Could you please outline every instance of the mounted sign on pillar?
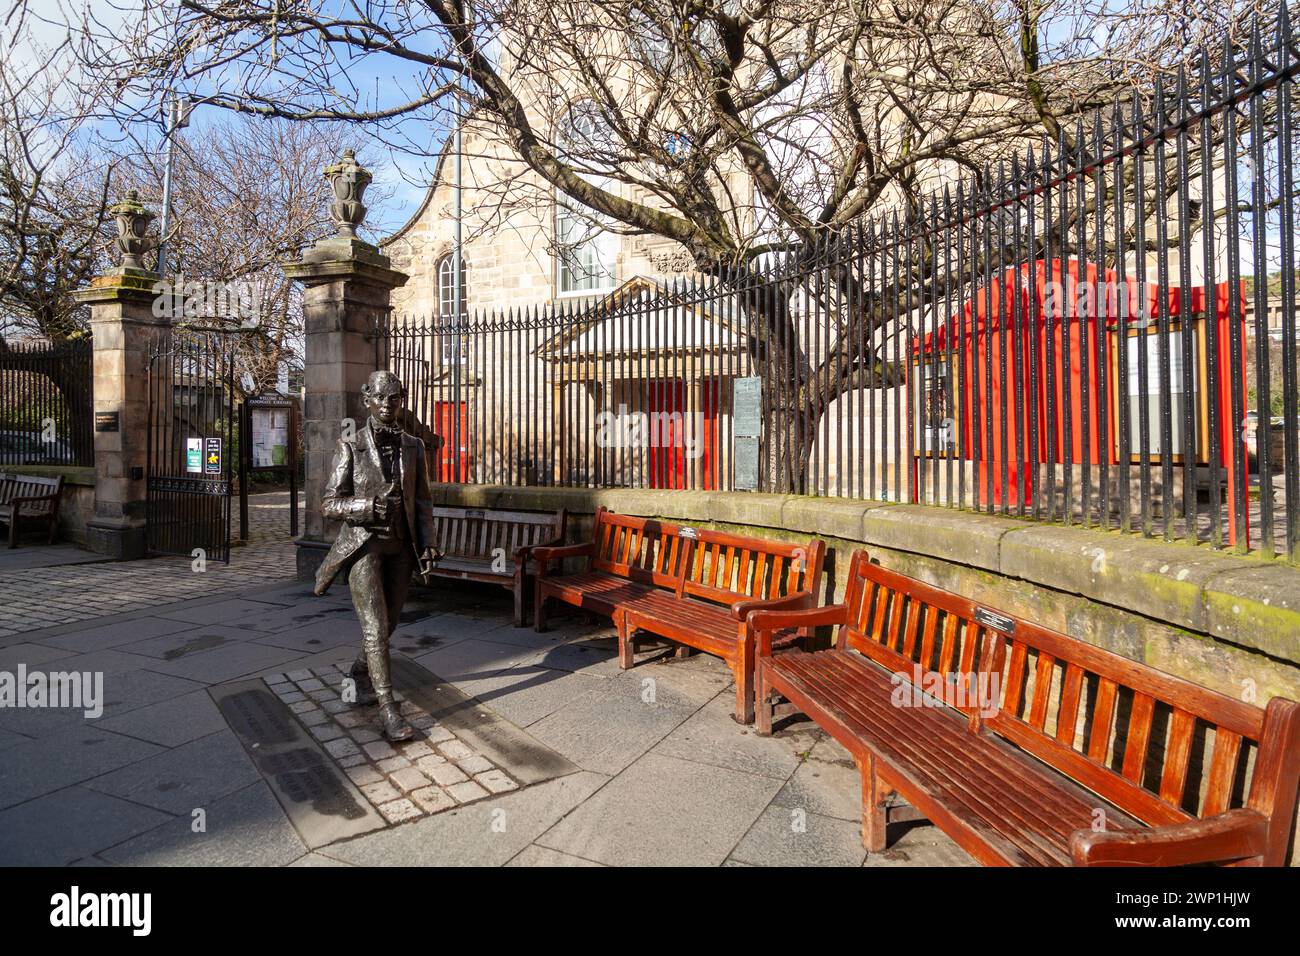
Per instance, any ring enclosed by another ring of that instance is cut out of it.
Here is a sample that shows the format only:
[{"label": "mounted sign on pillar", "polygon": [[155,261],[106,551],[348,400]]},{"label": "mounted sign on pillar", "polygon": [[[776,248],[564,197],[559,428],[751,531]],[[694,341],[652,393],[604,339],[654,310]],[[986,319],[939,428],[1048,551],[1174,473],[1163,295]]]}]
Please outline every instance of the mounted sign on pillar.
[{"label": "mounted sign on pillar", "polygon": [[384,340],[372,334],[388,322],[391,291],[406,283],[407,275],[391,268],[391,261],[373,245],[359,238],[356,232],[365,215],[364,192],[372,178],[370,172],[357,163],[353,150],[345,150],[339,160],[324,169],[324,176],[332,190],[331,215],[336,226],[336,235],[318,241],[298,261],[284,264],[285,275],[303,284],[305,393],[302,417],[305,455],[305,525],[298,543],[297,565],[299,579],[312,579],[332,540],[335,528],[327,525],[319,506],[338,439],[364,425],[366,418],[361,389],[371,371],[387,366],[388,355],[381,353]]}]

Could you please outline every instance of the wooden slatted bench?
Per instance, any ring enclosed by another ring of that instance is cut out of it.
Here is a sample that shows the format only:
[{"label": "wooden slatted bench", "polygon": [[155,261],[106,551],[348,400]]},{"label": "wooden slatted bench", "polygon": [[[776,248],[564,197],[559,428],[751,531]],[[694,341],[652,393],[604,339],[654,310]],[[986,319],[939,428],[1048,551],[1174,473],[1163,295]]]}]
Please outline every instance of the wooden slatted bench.
[{"label": "wooden slatted bench", "polygon": [[[752,722],[754,637],[747,618],[757,608],[802,608],[815,606],[824,563],[825,544],[815,538],[804,545],[793,545],[617,514],[600,507],[594,517],[592,541],[560,548],[539,548],[533,553],[537,564],[534,622],[537,631],[546,630],[545,603],[552,598],[612,619],[618,629],[620,666],[632,667],[638,629],[720,657],[732,668],[736,684],[736,720]],[[574,574],[551,574],[550,563],[577,556],[585,559],[585,567]]]},{"label": "wooden slatted bench", "polygon": [[[1283,865],[1300,783],[1300,705],[1279,696],[1262,709],[880,567],[860,551],[853,556],[844,603],[808,611],[756,612],[750,621],[757,632],[757,731],[770,735],[774,717],[792,708],[807,714],[852,753],[862,775],[863,843],[870,852],[884,849],[889,820],[926,817],[982,863],[997,865],[1173,865],[1207,863]],[[770,634],[825,625],[838,626],[837,642],[830,650],[773,652]]]},{"label": "wooden slatted bench", "polygon": [[446,507],[433,507],[432,512],[436,546],[444,556],[431,572],[432,576],[499,584],[511,590],[514,598],[514,626],[523,626],[530,557],[536,547],[563,544],[566,527],[566,515],[563,509],[556,513]]},{"label": "wooden slatted bench", "polygon": [[54,478],[5,473],[0,473],[0,523],[8,525],[8,544],[10,548],[16,547],[21,527],[33,525],[46,531],[48,543],[53,544],[56,538],[58,510],[64,478],[60,476]]}]

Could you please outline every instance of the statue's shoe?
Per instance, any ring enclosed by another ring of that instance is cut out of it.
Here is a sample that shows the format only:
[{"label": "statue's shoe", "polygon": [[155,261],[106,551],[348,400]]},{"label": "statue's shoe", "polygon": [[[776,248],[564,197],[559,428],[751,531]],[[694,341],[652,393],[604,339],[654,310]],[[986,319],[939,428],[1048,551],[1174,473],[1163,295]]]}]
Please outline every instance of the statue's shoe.
[{"label": "statue's shoe", "polygon": [[414,737],[415,731],[411,724],[401,715],[398,705],[394,703],[389,703],[381,706],[379,715],[383,725],[385,737],[392,742],[398,742],[408,740]]}]

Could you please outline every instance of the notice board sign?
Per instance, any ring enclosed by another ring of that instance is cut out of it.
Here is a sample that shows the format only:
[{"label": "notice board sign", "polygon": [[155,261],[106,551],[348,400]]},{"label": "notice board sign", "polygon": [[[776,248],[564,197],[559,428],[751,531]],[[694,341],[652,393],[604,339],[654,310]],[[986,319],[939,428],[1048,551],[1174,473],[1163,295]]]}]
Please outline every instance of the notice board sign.
[{"label": "notice board sign", "polygon": [[222,438],[206,438],[204,446],[204,476],[218,476],[222,474]]},{"label": "notice board sign", "polygon": [[762,421],[761,392],[761,377],[752,376],[733,379],[733,428],[734,486],[736,490],[757,490],[759,473],[759,452]]},{"label": "notice board sign", "polygon": [[203,438],[186,438],[186,473],[191,474],[203,474]]}]

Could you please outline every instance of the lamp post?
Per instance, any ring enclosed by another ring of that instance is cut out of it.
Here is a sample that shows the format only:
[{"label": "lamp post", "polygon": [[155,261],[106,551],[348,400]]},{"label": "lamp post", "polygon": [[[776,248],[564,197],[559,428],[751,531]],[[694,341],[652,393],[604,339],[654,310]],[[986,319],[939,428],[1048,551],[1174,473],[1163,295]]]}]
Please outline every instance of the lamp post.
[{"label": "lamp post", "polygon": [[166,160],[164,176],[162,210],[160,227],[161,239],[158,251],[157,271],[161,276],[167,274],[167,256],[171,215],[171,202],[174,164],[175,131],[189,126],[189,117],[195,103],[187,98],[173,97],[164,104],[166,120],[165,138],[166,142]]}]

